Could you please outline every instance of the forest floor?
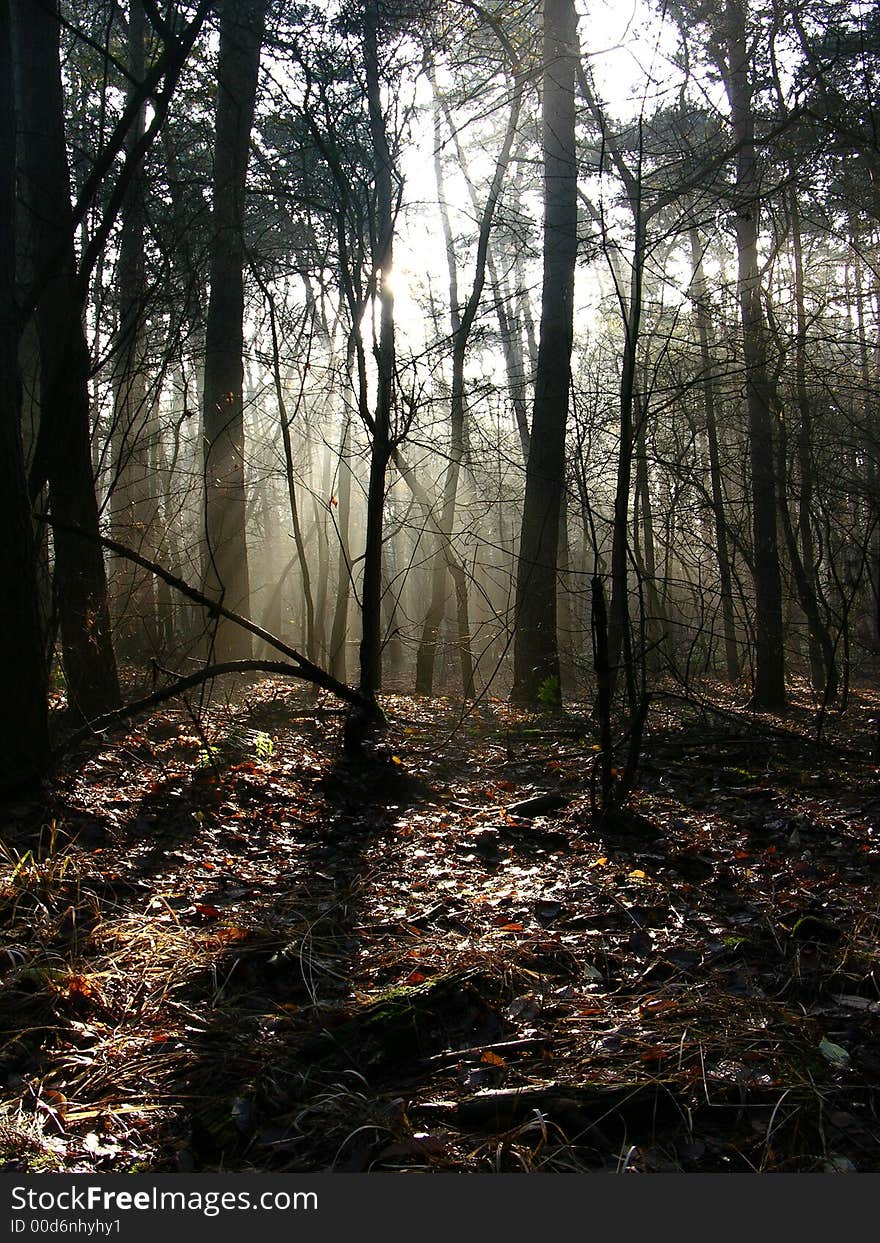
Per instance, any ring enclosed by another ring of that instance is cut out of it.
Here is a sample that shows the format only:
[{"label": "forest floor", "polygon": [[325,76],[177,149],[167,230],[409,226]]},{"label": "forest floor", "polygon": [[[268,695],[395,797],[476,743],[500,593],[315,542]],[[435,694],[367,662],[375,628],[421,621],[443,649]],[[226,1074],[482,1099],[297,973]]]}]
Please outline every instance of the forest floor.
[{"label": "forest floor", "polygon": [[590,816],[589,776],[597,748],[587,710],[537,718],[490,700],[463,721],[455,701],[385,697],[389,727],[363,762],[345,759],[336,704],[266,681],[194,722],[184,709],[159,712],[126,734],[83,748],[44,798],[5,808],[0,859],[0,1170],[37,1171],[860,1171],[880,1169],[880,804],[873,697],[854,694],[845,717],[828,719],[820,743],[806,702],[778,718],[755,718],[727,698],[722,711],[659,695],[650,712],[639,779],[627,813],[598,828]]}]

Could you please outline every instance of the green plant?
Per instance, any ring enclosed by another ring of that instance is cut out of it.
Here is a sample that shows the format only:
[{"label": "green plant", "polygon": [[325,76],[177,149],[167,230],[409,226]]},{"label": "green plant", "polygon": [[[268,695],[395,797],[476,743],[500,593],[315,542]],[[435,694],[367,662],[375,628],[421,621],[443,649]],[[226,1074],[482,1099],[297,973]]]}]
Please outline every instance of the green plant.
[{"label": "green plant", "polygon": [[269,734],[262,730],[252,731],[233,725],[216,744],[208,744],[199,751],[197,757],[197,766],[202,769],[209,768],[217,768],[231,763],[248,755],[253,755],[259,760],[268,759],[274,752],[274,741]]},{"label": "green plant", "polygon": [[216,767],[223,762],[223,758],[221,748],[215,745],[209,745],[199,751],[197,758],[197,767],[202,769],[210,767]]},{"label": "green plant", "polygon": [[262,731],[256,731],[253,740],[254,750],[258,759],[265,759],[271,756],[274,752],[274,742],[270,735]]},{"label": "green plant", "polygon": [[556,708],[560,705],[561,699],[560,678],[555,674],[547,677],[541,684],[538,691],[538,699],[545,706],[549,708]]}]

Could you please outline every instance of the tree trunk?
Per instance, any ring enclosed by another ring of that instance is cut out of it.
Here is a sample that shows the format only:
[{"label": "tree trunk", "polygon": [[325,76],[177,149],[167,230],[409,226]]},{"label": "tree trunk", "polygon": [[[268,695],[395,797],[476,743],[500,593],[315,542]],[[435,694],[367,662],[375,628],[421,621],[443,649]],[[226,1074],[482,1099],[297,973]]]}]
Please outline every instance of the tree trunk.
[{"label": "tree trunk", "polygon": [[89,354],[84,332],[84,288],[76,270],[70,188],[65,142],[57,4],[49,0],[39,5],[13,0],[11,7],[20,143],[19,199],[22,207],[23,247],[40,348],[40,425],[30,473],[30,499],[34,502],[47,482],[52,515],[64,524],[54,534],[54,598],[58,616],[69,706],[74,713],[90,718],[115,709],[121,702],[112,643],[104,559],[96,538],[99,528],[90,446]]},{"label": "tree trunk", "polygon": [[746,0],[726,0],[726,61],[724,75],[736,148],[736,232],[738,263],[738,285],[747,399],[751,477],[754,587],[755,591],[755,673],[751,706],[760,711],[774,711],[786,705],[782,594],[777,531],[777,486],[773,440],[772,391],[768,373],[766,332],[761,301],[758,243],[761,188],[756,155],[752,101],[753,92],[746,32]]},{"label": "tree trunk", "polygon": [[[351,467],[349,461],[351,446],[351,418],[347,408],[343,408],[343,422],[339,450],[336,505],[337,511],[336,525],[339,544],[337,563],[337,576],[336,597],[330,637],[330,672],[340,681],[346,681],[346,645],[348,629],[348,613],[351,585],[351,567],[349,547],[349,536],[351,493]],[[351,385],[354,363],[354,345],[349,341],[346,362],[346,381]]]},{"label": "tree trunk", "polygon": [[[880,340],[876,336],[871,349],[869,349],[866,296],[861,249],[862,241],[857,221],[854,217],[850,222],[850,244],[853,254],[853,277],[859,349],[859,365],[861,385],[860,406],[866,440],[866,461],[867,515],[873,528],[867,554],[867,581],[869,596],[869,609],[867,643],[876,652],[880,647],[880,511],[880,447],[877,434],[878,428],[875,405],[875,394],[880,384]],[[875,304],[880,311],[880,282],[875,275],[874,286]]]},{"label": "tree trunk", "polygon": [[[466,437],[465,361],[469,339],[485,285],[490,236],[503,183],[506,176],[520,112],[523,88],[522,78],[517,78],[505,133],[479,223],[473,285],[463,310],[459,313],[457,265],[446,200],[441,154],[440,111],[436,82],[432,82],[435,105],[435,173],[448,267],[452,345],[452,374],[449,460],[445,478],[440,522],[441,538],[450,543],[453,534],[458,488]],[[425,622],[417,660],[416,693],[432,694],[436,643],[444,612],[447,563],[438,559],[433,577],[431,601]],[[467,578],[453,574],[456,596],[458,640],[463,697],[472,699],[475,695],[473,658],[471,647]]]},{"label": "tree trunk", "polygon": [[617,665],[622,663],[626,674],[627,690],[633,711],[635,707],[635,672],[632,666],[629,603],[629,510],[631,497],[635,426],[636,374],[642,307],[642,296],[647,220],[640,201],[641,189],[640,180],[635,178],[628,189],[634,225],[633,256],[624,322],[624,340],[619,393],[620,427],[611,557],[611,598],[608,620],[608,650],[612,691],[616,684]]},{"label": "tree trunk", "polygon": [[[206,325],[206,347],[203,404],[206,549],[203,570],[205,593],[219,598],[233,611],[249,611],[249,583],[246,537],[246,494],[244,469],[243,334],[245,242],[243,237],[246,175],[267,0],[221,0],[213,188],[213,229],[210,258],[210,294]],[[219,662],[250,657],[251,637],[218,617],[211,656]]]},{"label": "tree trunk", "polygon": [[543,139],[545,196],[542,303],[534,404],[520,542],[515,605],[514,676],[511,699],[534,707],[542,701],[559,702],[560,680],[557,627],[557,562],[561,497],[565,481],[565,437],[569,397],[573,320],[574,277],[577,249],[577,177],[574,93],[576,22],[573,0],[544,0]]},{"label": "tree trunk", "polygon": [[285,457],[285,473],[292,527],[302,582],[305,619],[305,644],[307,657],[315,663],[319,659],[317,647],[315,625],[315,609],[312,591],[311,578],[297,499],[292,441],[290,433],[290,419],[285,402],[280,363],[279,345],[274,302],[271,292],[267,287],[263,287],[269,310],[272,345],[272,369]]},{"label": "tree trunk", "polygon": [[637,401],[637,414],[635,422],[635,444],[636,504],[638,521],[634,528],[634,538],[641,540],[640,567],[643,573],[647,615],[645,627],[647,642],[653,646],[661,640],[666,624],[665,609],[658,589],[653,510],[648,467],[646,431],[647,413],[642,399]]},{"label": "tree trunk", "polygon": [[741,676],[734,615],[731,565],[728,540],[727,521],[720,462],[710,337],[710,316],[706,298],[706,285],[699,236],[695,226],[690,231],[692,271],[692,291],[700,352],[701,380],[707,440],[717,563],[719,574],[726,671],[729,682],[735,684]]},{"label": "tree trunk", "polygon": [[378,374],[376,401],[372,424],[362,596],[362,635],[360,647],[360,691],[368,699],[373,700],[381,684],[381,633],[382,549],[386,476],[392,450],[391,424],[395,370],[394,317],[393,294],[389,278],[393,267],[393,239],[394,217],[391,157],[382,107],[378,59],[379,0],[369,0],[365,7],[363,42],[371,141],[375,166],[375,202],[373,271],[379,308],[379,334],[373,345]]},{"label": "tree trunk", "polygon": [[[114,538],[155,559],[158,521],[158,498],[151,461],[157,428],[151,416],[152,398],[148,390],[144,354],[145,277],[143,175],[141,168],[131,178],[121,212],[121,230],[117,275],[118,323],[113,374],[114,410],[112,434],[113,481],[110,508]],[[129,657],[143,659],[157,650],[158,624],[153,577],[124,559],[114,558],[111,567],[117,651]],[[142,0],[130,0],[128,16],[128,67],[132,78],[127,95],[130,103],[145,73],[145,19]],[[125,143],[129,154],[145,133],[146,102],[141,100]]]},{"label": "tree trunk", "polygon": [[48,740],[46,680],[41,638],[35,546],[27,492],[21,436],[21,394],[18,367],[20,320],[15,301],[15,159],[16,143],[12,67],[10,0],[0,0],[0,530],[0,579],[4,587],[4,638],[2,691],[5,710],[0,713],[0,797],[24,782],[41,777],[48,767]]},{"label": "tree trunk", "polygon": [[[826,695],[827,702],[835,699],[837,679],[833,644],[827,628],[821,618],[816,580],[816,560],[812,524],[812,505],[814,489],[812,454],[812,402],[807,381],[807,326],[801,222],[796,185],[789,186],[788,200],[794,265],[796,329],[795,357],[797,402],[800,420],[797,442],[799,489],[797,520],[797,541],[792,559],[798,588],[808,625],[808,650],[812,690]],[[783,447],[780,452],[780,505],[784,508],[783,518],[788,519],[787,489],[785,483],[786,456]]]}]

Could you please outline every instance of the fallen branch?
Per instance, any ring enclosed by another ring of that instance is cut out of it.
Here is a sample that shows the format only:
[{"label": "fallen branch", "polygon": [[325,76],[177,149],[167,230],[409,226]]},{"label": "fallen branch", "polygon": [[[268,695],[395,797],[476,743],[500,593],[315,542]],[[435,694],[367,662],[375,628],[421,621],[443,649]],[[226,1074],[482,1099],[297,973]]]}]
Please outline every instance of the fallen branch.
[{"label": "fallen branch", "polygon": [[55,752],[56,757],[72,749],[82,741],[144,712],[149,711],[163,703],[213,678],[233,673],[263,672],[304,679],[305,675],[294,665],[276,661],[240,660],[207,666],[192,674],[178,679],[172,683],[148,695],[124,705],[120,708],[92,720],[69,736]]},{"label": "fallen branch", "polygon": [[[115,540],[85,531],[76,524],[63,522],[43,513],[36,513],[35,517],[51,526],[73,532],[140,566],[156,576],[190,600],[206,608],[214,615],[226,618],[257,637],[295,663],[297,677],[329,691],[346,702],[370,715],[378,713],[376,705],[358,691],[341,682],[268,631],[209,597],[163,567]],[[233,662],[238,670],[251,662]],[[292,669],[286,667],[287,676],[294,676]]]}]

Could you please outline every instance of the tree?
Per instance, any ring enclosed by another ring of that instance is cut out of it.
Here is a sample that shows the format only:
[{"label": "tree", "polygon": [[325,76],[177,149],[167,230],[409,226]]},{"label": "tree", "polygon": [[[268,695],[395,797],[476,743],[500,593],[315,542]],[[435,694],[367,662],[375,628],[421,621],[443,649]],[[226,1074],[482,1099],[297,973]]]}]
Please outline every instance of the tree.
[{"label": "tree", "polygon": [[379,66],[379,5],[377,0],[366,0],[363,17],[363,48],[370,135],[375,163],[375,212],[372,231],[372,259],[374,288],[379,307],[379,329],[373,348],[377,371],[377,390],[372,422],[362,597],[362,634],[360,646],[360,691],[369,699],[373,699],[381,684],[381,616],[383,519],[387,470],[392,451],[392,414],[395,378],[394,302],[391,275],[393,264],[394,207],[392,158],[382,105]]},{"label": "tree", "polygon": [[[210,259],[210,293],[206,325],[203,413],[205,501],[205,547],[203,580],[206,594],[222,599],[234,611],[248,610],[250,594],[247,557],[243,387],[244,245],[245,187],[267,0],[222,0],[220,11],[220,39],[218,60],[213,183],[213,228]],[[246,659],[250,654],[250,636],[219,617],[211,648],[217,660]]]},{"label": "tree", "polygon": [[33,502],[47,483],[54,526],[54,599],[58,615],[69,706],[75,713],[88,718],[117,708],[120,697],[111,633],[104,559],[97,541],[98,517],[90,448],[89,353],[84,331],[85,287],[76,262],[64,125],[64,106],[59,55],[59,17],[57,0],[36,5],[14,0],[12,6],[18,125],[22,246],[29,297],[35,308],[40,357],[40,426],[30,474],[30,495]]},{"label": "tree", "polygon": [[755,603],[755,667],[752,703],[754,709],[772,711],[784,706],[786,697],[782,594],[777,531],[777,487],[773,426],[776,415],[767,354],[767,332],[761,301],[761,280],[758,242],[762,192],[755,139],[754,88],[747,30],[747,0],[726,0],[723,18],[723,41],[718,45],[719,59],[731,113],[731,125],[736,146],[735,222],[738,264],[738,283],[749,434]]},{"label": "tree", "polygon": [[[156,429],[153,411],[155,397],[147,383],[144,322],[146,307],[144,174],[140,166],[132,177],[122,205],[117,276],[117,329],[113,370],[114,410],[111,434],[113,474],[110,508],[115,539],[142,550],[147,557],[155,557],[159,521],[156,473],[154,467]],[[125,559],[116,558],[112,564],[115,646],[120,655],[143,658],[157,649],[158,630],[153,578]],[[127,59],[130,76],[126,98],[132,102],[145,75],[146,25],[143,0],[130,0],[128,11]],[[129,154],[142,139],[146,128],[146,100],[140,98],[125,144]]]},{"label": "tree", "polygon": [[22,449],[18,352],[21,320],[15,297],[15,131],[10,0],[0,0],[0,527],[4,533],[0,545],[0,577],[6,594],[4,630],[5,642],[0,683],[6,710],[0,713],[0,795],[45,773],[48,762],[48,739],[46,679],[38,604],[35,552]]},{"label": "tree", "polygon": [[713,372],[711,329],[711,313],[708,301],[702,249],[696,224],[689,228],[692,272],[691,295],[693,300],[700,357],[699,378],[702,391],[709,465],[710,484],[715,534],[715,547],[719,576],[727,679],[734,684],[739,680],[740,670],[733,599],[733,587],[727,517],[720,459],[716,404],[716,391]]},{"label": "tree", "polygon": [[516,585],[513,701],[536,706],[542,697],[559,700],[560,674],[557,629],[557,562],[561,500],[565,479],[565,436],[568,410],[573,323],[574,280],[577,251],[577,176],[574,91],[576,48],[576,18],[573,0],[544,0],[543,139],[544,177],[544,227],[542,301],[537,368]]},{"label": "tree", "polygon": [[[435,173],[449,275],[452,364],[449,459],[444,481],[439,522],[442,540],[448,546],[452,540],[460,475],[465,452],[466,422],[465,362],[470,338],[485,286],[491,231],[510,160],[522,105],[524,80],[514,51],[502,30],[501,38],[512,64],[514,79],[508,119],[484,206],[479,212],[472,183],[468,180],[475,209],[479,214],[474,276],[471,290],[462,307],[458,303],[458,280],[457,263],[445,195],[441,153],[440,108],[436,79],[432,74],[435,116]],[[456,597],[462,692],[466,698],[473,698],[475,692],[466,573],[456,560],[444,557],[442,548],[433,574],[430,602],[423,629],[417,657],[416,690],[418,694],[432,694],[437,639],[444,612],[447,568],[453,579]]]}]

